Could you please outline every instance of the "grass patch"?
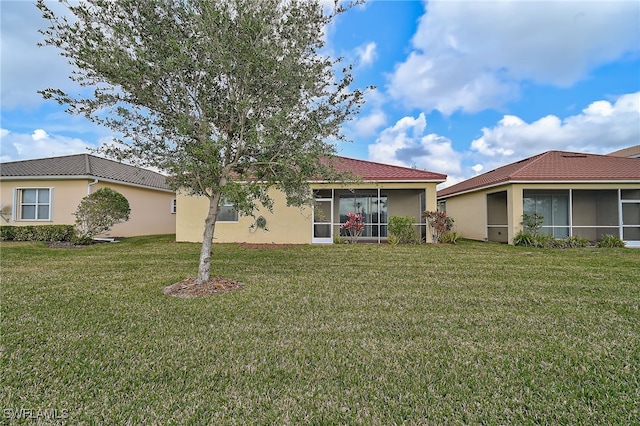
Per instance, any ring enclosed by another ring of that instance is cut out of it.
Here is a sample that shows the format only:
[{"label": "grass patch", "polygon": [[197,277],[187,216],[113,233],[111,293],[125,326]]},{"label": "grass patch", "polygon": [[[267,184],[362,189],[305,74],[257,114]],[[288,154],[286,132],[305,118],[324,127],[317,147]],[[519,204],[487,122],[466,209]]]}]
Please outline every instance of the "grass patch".
[{"label": "grass patch", "polygon": [[234,245],[214,245],[212,273],[244,282],[244,290],[205,298],[183,299],[162,295],[163,287],[196,274],[199,245],[172,242],[172,236],[153,236],[71,250],[49,248],[40,243],[1,243],[1,404],[3,420],[34,422],[29,416],[57,414],[73,424],[468,424],[637,424],[640,420],[640,309],[640,251],[629,249],[595,249],[543,250],[464,241],[454,245],[391,246],[387,245],[300,246],[273,250],[245,248]]}]

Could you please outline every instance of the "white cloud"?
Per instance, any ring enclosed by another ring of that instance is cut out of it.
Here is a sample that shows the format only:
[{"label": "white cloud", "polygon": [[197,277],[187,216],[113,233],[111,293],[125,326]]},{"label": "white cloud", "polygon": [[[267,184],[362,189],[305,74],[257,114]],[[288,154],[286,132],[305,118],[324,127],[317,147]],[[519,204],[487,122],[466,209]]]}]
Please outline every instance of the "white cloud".
[{"label": "white cloud", "polygon": [[519,95],[519,84],[525,81],[567,87],[587,77],[592,69],[628,55],[637,55],[640,51],[640,3],[634,1],[602,2],[551,1],[542,3],[529,1],[430,1],[427,5],[413,40],[413,50],[405,61],[397,67],[390,81],[390,93],[408,106],[430,111],[436,109],[446,114],[459,110],[474,112],[489,108],[498,108]]},{"label": "white cloud", "polygon": [[369,137],[374,135],[378,133],[378,129],[386,124],[387,118],[385,113],[381,110],[375,110],[375,111],[356,120],[351,127],[357,135],[355,136],[365,137]]},{"label": "white cloud", "polygon": [[371,42],[364,45],[360,46],[356,48],[356,52],[359,59],[359,64],[362,66],[371,65],[377,56],[376,48],[377,46],[375,42]]},{"label": "white cloud", "polygon": [[44,129],[36,129],[32,134],[20,133],[15,133],[5,129],[0,129],[0,158],[1,162],[68,155],[82,153],[86,153],[88,147],[95,147],[87,142],[77,138],[73,138],[57,135],[49,135]]},{"label": "white cloud", "polygon": [[32,139],[35,141],[41,140],[49,138],[49,136],[45,130],[41,129],[37,129],[33,132],[32,137]]},{"label": "white cloud", "polygon": [[379,137],[374,144],[369,145],[369,160],[422,169],[447,174],[459,174],[461,157],[453,148],[449,139],[435,134],[424,134],[427,125],[425,116],[422,112],[417,118],[411,117],[404,117],[397,121],[395,125],[382,131]]},{"label": "white cloud", "polygon": [[483,128],[481,137],[471,142],[471,149],[481,155],[486,163],[496,166],[534,155],[549,150],[577,151],[604,154],[625,147],[637,145],[640,138],[640,92],[620,96],[614,103],[602,99],[592,103],[579,114],[562,119],[553,115],[543,117],[529,124],[516,116],[506,115],[492,128]]}]

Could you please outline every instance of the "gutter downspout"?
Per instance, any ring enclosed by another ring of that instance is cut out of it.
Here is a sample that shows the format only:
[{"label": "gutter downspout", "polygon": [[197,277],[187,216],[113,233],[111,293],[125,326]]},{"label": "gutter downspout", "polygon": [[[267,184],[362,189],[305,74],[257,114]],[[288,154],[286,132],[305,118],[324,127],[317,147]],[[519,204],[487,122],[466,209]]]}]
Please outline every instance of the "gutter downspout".
[{"label": "gutter downspout", "polygon": [[89,183],[87,189],[87,194],[90,195],[91,193],[91,186],[97,184],[99,181],[96,177],[93,182]]}]

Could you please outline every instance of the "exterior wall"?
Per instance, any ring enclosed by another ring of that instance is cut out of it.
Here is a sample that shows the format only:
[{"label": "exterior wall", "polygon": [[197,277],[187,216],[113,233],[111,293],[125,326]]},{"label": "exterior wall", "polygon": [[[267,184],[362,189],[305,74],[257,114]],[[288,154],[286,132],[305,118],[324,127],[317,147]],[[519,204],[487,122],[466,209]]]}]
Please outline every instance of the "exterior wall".
[{"label": "exterior wall", "polygon": [[[261,216],[265,217],[267,230],[249,228],[256,220],[252,217],[240,216],[238,222],[217,222],[214,234],[214,243],[245,242],[249,243],[308,244],[312,242],[312,208],[287,207],[285,194],[275,189],[271,189],[269,194],[274,201],[273,214],[263,207],[253,213],[256,217]],[[335,189],[336,193],[347,190],[355,190],[390,191],[389,215],[415,215],[418,220],[420,208],[417,195],[421,191],[426,191],[426,210],[436,210],[436,183],[379,183],[364,182],[342,185],[317,183],[310,185],[312,190],[327,190]],[[204,229],[204,222],[208,209],[208,198],[191,196],[178,193],[177,200],[176,240],[182,242],[201,242]],[[339,204],[336,197],[333,204],[335,222],[339,217]]]},{"label": "exterior wall", "polygon": [[[310,207],[287,207],[285,194],[272,188],[269,193],[274,202],[272,214],[264,207],[254,212],[255,217],[263,216],[266,220],[267,231],[257,228],[251,229],[251,225],[256,221],[254,217],[240,215],[238,222],[217,222],[214,234],[214,243],[248,242],[256,243],[304,244],[311,243],[312,233],[312,215]],[[208,210],[209,202],[206,197],[187,196],[179,193],[177,197],[177,207],[176,240],[180,242],[201,242],[204,230],[204,223]]]},{"label": "exterior wall", "polygon": [[[37,180],[7,180],[3,179],[0,183],[0,201],[4,206],[2,211],[5,218],[12,218],[8,223],[1,219],[3,225],[24,226],[28,225],[61,224],[73,225],[75,221],[74,213],[83,197],[88,196],[88,185],[94,181],[85,179]],[[169,192],[159,191],[111,183],[100,182],[91,186],[91,191],[95,192],[99,188],[107,186],[121,193],[128,199],[131,209],[130,219],[126,223],[114,225],[109,235],[125,237],[137,235],[170,234],[175,233],[175,214],[170,213],[171,203],[175,195]],[[18,221],[13,219],[12,210],[18,207],[14,205],[14,192],[15,188],[52,188],[51,201],[51,220],[45,221],[22,220]]]},{"label": "exterior wall", "polygon": [[[82,198],[87,195],[87,184],[90,182],[86,180],[59,180],[55,181],[49,180],[7,180],[3,179],[0,183],[0,201],[4,207],[2,211],[5,218],[11,218],[10,222],[2,221],[2,225],[22,226],[31,225],[72,225],[75,221],[74,213]],[[14,203],[14,190],[22,188],[52,188],[51,199],[52,204],[50,220],[46,221],[38,220],[15,220],[18,216],[14,209],[18,208]]]},{"label": "exterior wall", "polygon": [[175,193],[160,191],[156,191],[139,187],[101,182],[92,186],[92,193],[103,187],[109,187],[125,196],[129,202],[131,210],[129,221],[114,225],[109,233],[110,236],[121,236],[123,237],[141,235],[174,234],[176,231],[176,214],[171,212],[172,200],[176,198]]},{"label": "exterior wall", "polygon": [[[487,203],[486,198],[488,194],[507,190],[508,234],[508,242],[510,243],[517,233],[522,230],[523,198],[523,191],[536,189],[553,190],[601,190],[638,189],[639,185],[635,183],[537,183],[533,184],[525,183],[518,183],[495,187],[450,197],[446,199],[446,213],[455,219],[455,230],[465,238],[483,240],[487,239]],[[586,216],[591,212],[580,212]]]},{"label": "exterior wall", "polygon": [[503,188],[490,191],[482,191],[464,194],[446,199],[446,214],[454,219],[454,230],[462,235],[463,238],[479,240],[485,240],[487,237],[487,215],[486,194],[490,192],[497,192],[505,189]]}]

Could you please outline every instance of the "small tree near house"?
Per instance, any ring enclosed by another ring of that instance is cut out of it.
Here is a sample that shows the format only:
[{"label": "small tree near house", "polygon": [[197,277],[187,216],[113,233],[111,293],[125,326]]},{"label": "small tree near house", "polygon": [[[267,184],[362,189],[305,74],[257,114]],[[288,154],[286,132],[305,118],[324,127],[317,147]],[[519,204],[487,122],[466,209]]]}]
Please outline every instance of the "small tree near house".
[{"label": "small tree near house", "polygon": [[75,222],[78,236],[78,241],[82,243],[87,243],[96,235],[107,232],[117,223],[125,222],[129,219],[130,211],[129,201],[120,193],[106,186],[83,198],[74,214],[77,217]]},{"label": "small tree near house", "polygon": [[425,211],[422,216],[426,219],[430,235],[431,235],[433,243],[437,243],[441,241],[441,238],[444,233],[452,230],[454,222],[453,218],[449,217],[446,212],[438,211]]},{"label": "small tree near house", "polygon": [[358,239],[362,234],[365,228],[365,223],[362,214],[358,214],[351,212],[347,214],[347,222],[341,225],[341,229],[346,231],[347,234],[351,243],[356,243]]},{"label": "small tree near house", "polygon": [[352,66],[330,55],[324,48],[326,29],[333,19],[360,1],[345,4],[336,0],[331,11],[319,0],[137,0],[62,2],[68,13],[58,15],[42,0],[36,4],[50,25],[41,31],[46,38],[43,44],[58,47],[74,68],[71,78],[87,90],[75,95],[52,87],[41,91],[44,97],[69,106],[68,111],[85,117],[112,130],[118,137],[104,152],[111,157],[134,160],[138,164],[158,168],[170,176],[170,186],[186,194],[208,198],[209,205],[204,225],[198,272],[195,284],[203,284],[209,280],[214,232],[222,199],[230,202],[240,214],[250,215],[261,206],[270,209],[273,203],[268,191],[272,186],[284,192],[289,205],[298,206],[314,202],[309,182],[320,177],[329,180],[345,180],[327,160],[336,154],[336,142],[346,140],[342,125],[357,114],[364,100],[364,91],[352,88]]}]

